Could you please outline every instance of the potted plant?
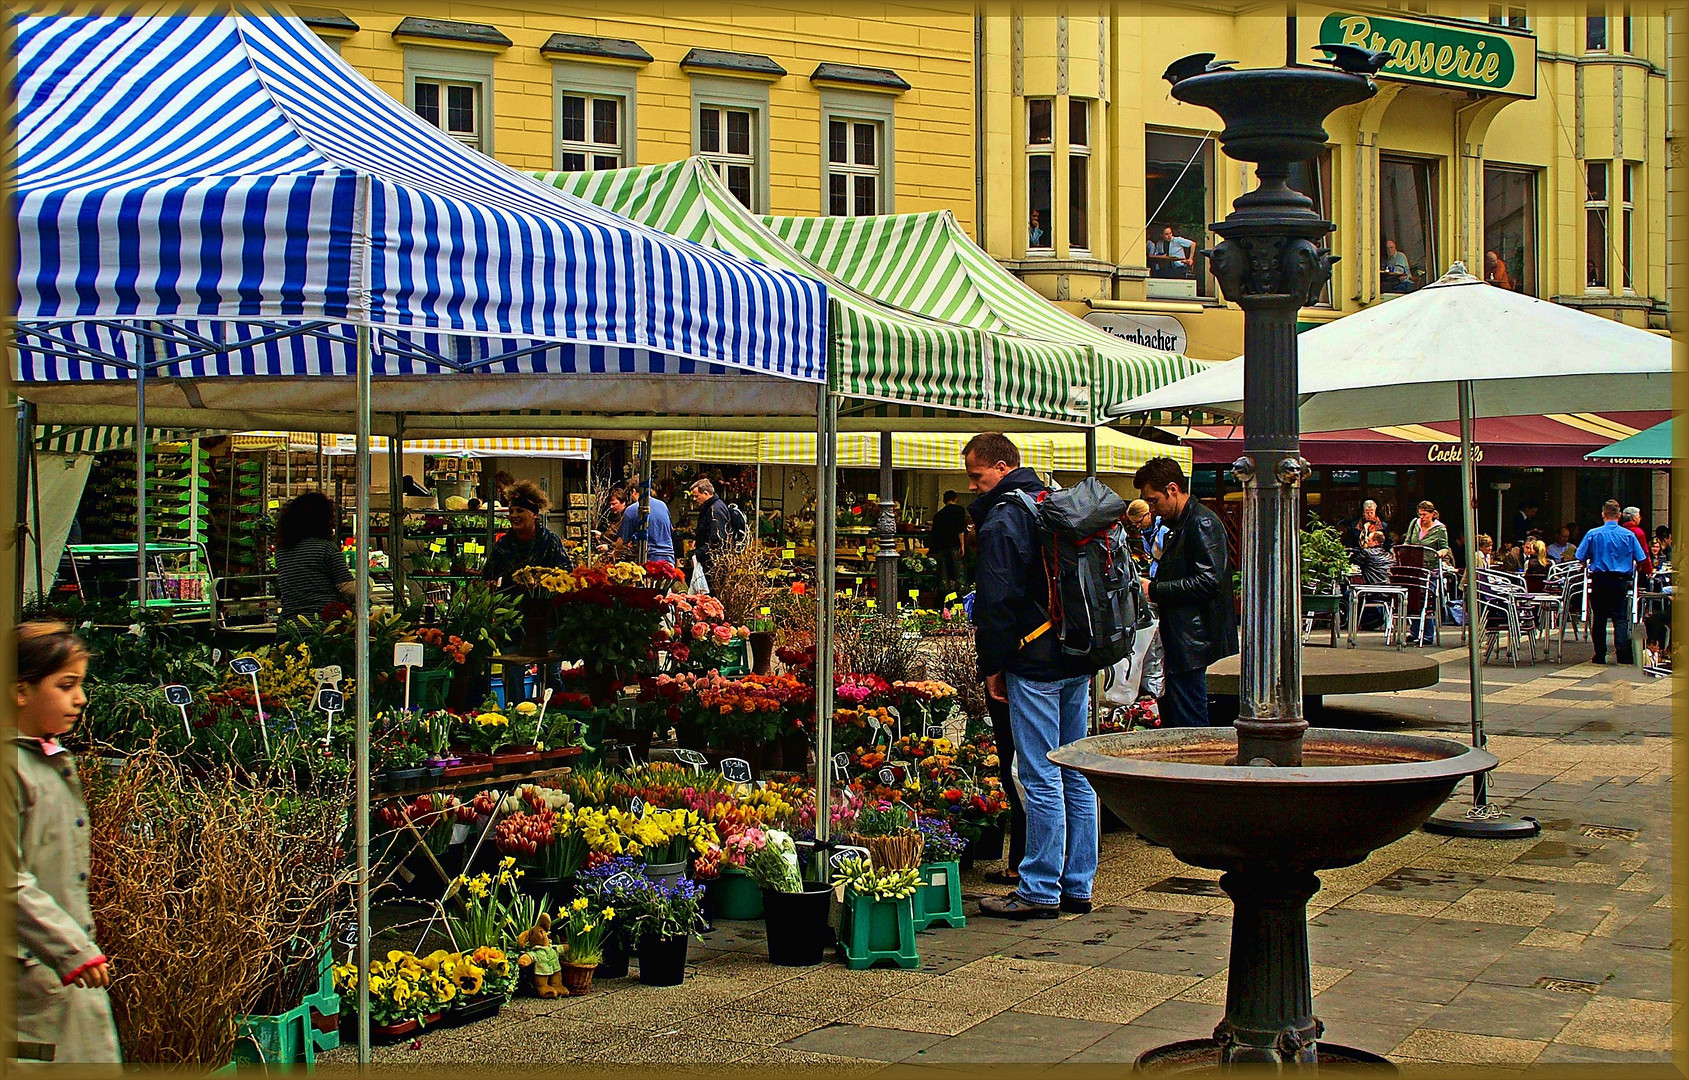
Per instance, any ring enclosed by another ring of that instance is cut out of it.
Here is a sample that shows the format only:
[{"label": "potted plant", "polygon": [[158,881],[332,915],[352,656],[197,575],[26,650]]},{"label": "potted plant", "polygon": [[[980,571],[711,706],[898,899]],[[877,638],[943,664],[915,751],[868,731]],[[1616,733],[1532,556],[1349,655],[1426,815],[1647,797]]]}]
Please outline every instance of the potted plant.
[{"label": "potted plant", "polygon": [[916,930],[923,930],[936,921],[951,927],[965,926],[960,885],[960,868],[958,860],[968,841],[955,833],[947,821],[940,817],[926,817],[917,822],[925,840],[919,875],[921,884],[915,895],[913,916]]},{"label": "potted plant", "polygon": [[596,967],[603,959],[602,943],[616,913],[613,907],[597,909],[587,897],[578,897],[563,911],[558,923],[562,940],[559,957],[563,982],[570,996],[582,996],[590,989]]},{"label": "potted plant", "polygon": [[452,734],[456,724],[453,715],[443,709],[430,709],[412,713],[407,724],[413,739],[425,747],[428,754],[426,765],[443,770],[461,764],[461,758],[451,753],[449,747]]},{"label": "potted plant", "polygon": [[642,818],[634,819],[630,816],[624,821],[633,844],[646,861],[646,876],[658,884],[672,884],[687,874],[695,843],[701,847],[707,840],[705,833],[713,833],[713,829],[703,824],[696,814],[689,810],[647,810]]},{"label": "potted plant", "polygon": [[595,978],[602,979],[627,977],[628,972],[628,957],[633,950],[631,919],[636,906],[634,899],[649,884],[643,875],[644,865],[628,855],[605,859],[580,871],[577,876],[579,894],[593,903],[618,912],[601,942],[602,958],[595,972]]},{"label": "potted plant", "polygon": [[503,746],[510,741],[510,719],[497,709],[486,708],[465,718],[462,725],[464,742],[471,748],[471,753],[463,755],[463,761],[481,764],[490,762]]},{"label": "potted plant", "polygon": [[450,954],[441,965],[441,970],[452,979],[459,993],[446,1015],[446,1020],[453,1027],[496,1016],[510,997],[515,983],[515,973],[507,954],[501,949],[489,946],[480,946],[464,953]]},{"label": "potted plant", "polygon": [[586,839],[576,826],[574,812],[566,806],[560,812],[545,808],[530,812],[516,812],[504,817],[494,828],[494,843],[499,852],[533,871],[522,887],[527,894],[556,902],[561,900],[565,884],[584,864],[587,854]]},{"label": "potted plant", "polygon": [[855,856],[839,860],[835,871],[846,892],[846,908],[844,942],[848,966],[856,971],[889,960],[902,968],[913,968],[919,964],[914,938],[913,899],[921,884],[917,868],[878,869]]},{"label": "potted plant", "polygon": [[648,882],[632,896],[632,932],[639,962],[641,984],[653,986],[676,986],[683,982],[689,939],[701,930],[703,890],[689,878],[683,877],[671,884]]},{"label": "potted plant", "polygon": [[764,913],[760,883],[750,875],[746,867],[749,857],[767,844],[767,837],[762,827],[748,824],[731,830],[722,845],[718,866],[718,876],[711,888],[715,895],[716,914],[719,918],[740,920],[761,919]]},{"label": "potted plant", "polygon": [[848,844],[868,849],[873,866],[882,869],[919,868],[926,838],[916,826],[916,816],[912,808],[901,802],[882,802],[865,808],[858,813],[851,833],[845,838]]},{"label": "potted plant", "polygon": [[[783,966],[811,966],[821,962],[830,938],[830,908],[833,888],[824,884],[802,882],[795,842],[788,833],[772,830],[757,830],[763,842],[746,853],[746,871],[761,888],[770,963]],[[757,837],[753,835],[745,844],[754,844]]]},{"label": "potted plant", "polygon": [[385,769],[383,776],[383,786],[388,790],[403,790],[421,785],[428,772],[426,765],[427,751],[420,745],[398,737],[386,745],[382,758]]}]

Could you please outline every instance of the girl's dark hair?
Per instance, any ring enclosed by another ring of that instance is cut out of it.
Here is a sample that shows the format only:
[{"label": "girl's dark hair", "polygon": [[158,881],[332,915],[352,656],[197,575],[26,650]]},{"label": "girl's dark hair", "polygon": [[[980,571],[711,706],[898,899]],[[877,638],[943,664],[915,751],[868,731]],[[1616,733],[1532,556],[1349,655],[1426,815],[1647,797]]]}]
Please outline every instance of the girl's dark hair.
[{"label": "girl's dark hair", "polygon": [[333,501],[322,492],[308,491],[291,500],[281,512],[277,526],[278,547],[282,550],[290,550],[303,540],[311,538],[335,539],[338,520],[338,509]]},{"label": "girl's dark hair", "polygon": [[89,656],[89,650],[67,623],[43,620],[21,623],[16,630],[18,654],[17,663],[17,681],[26,684],[36,684],[62,670],[77,659]]}]

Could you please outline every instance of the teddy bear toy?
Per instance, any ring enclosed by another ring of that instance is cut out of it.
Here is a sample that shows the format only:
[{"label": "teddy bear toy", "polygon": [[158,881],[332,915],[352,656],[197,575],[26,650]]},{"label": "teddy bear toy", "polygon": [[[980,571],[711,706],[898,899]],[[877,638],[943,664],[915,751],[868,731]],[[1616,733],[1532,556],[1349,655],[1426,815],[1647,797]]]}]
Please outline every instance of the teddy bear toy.
[{"label": "teddy bear toy", "polygon": [[549,935],[551,921],[548,914],[541,912],[535,925],[517,937],[517,944],[523,950],[518,960],[519,966],[531,969],[536,996],[544,1000],[567,995],[562,978],[558,950],[551,942]]}]

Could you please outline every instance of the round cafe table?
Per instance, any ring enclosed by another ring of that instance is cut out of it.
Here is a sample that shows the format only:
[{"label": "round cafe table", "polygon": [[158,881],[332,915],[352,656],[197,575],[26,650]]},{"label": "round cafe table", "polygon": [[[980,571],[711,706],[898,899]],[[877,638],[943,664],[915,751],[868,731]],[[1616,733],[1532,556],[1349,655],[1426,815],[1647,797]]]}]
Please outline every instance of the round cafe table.
[{"label": "round cafe table", "polygon": [[[1302,653],[1304,705],[1304,715],[1320,710],[1327,695],[1378,693],[1430,687],[1440,680],[1440,664],[1424,654],[1376,649],[1304,649]],[[1210,695],[1239,696],[1241,656],[1235,655],[1216,662],[1207,669],[1207,685]]]}]

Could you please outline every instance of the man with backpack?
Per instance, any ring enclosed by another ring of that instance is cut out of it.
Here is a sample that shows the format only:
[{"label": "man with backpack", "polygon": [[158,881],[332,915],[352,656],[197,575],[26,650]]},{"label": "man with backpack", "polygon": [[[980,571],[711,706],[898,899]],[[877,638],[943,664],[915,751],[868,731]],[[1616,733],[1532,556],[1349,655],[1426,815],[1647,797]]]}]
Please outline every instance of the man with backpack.
[{"label": "man with backpack", "polygon": [[1163,727],[1209,726],[1206,670],[1213,662],[1238,652],[1238,634],[1230,587],[1231,573],[1224,527],[1216,514],[1191,496],[1181,465],[1167,456],[1149,460],[1133,477],[1143,497],[1169,531],[1153,580],[1143,580],[1144,597],[1153,602],[1160,616],[1160,632],[1165,651],[1165,693],[1159,703]]},{"label": "man with backpack", "polygon": [[694,555],[708,580],[711,574],[715,558],[721,548],[741,544],[748,533],[748,525],[742,513],[718,497],[712,482],[706,478],[700,478],[691,485],[689,491],[698,513],[694,530]]},{"label": "man with backpack", "polygon": [[[1110,576],[1102,589],[1089,585],[1104,605],[1120,600],[1119,582],[1135,580],[1119,519],[1125,515],[1125,503],[1093,482],[1054,496],[1030,469],[1021,468],[1018,448],[1000,432],[977,434],[964,449],[964,463],[975,498],[969,509],[978,533],[977,585],[973,607],[980,670],[990,697],[1007,704],[1026,816],[1026,851],[1015,892],[981,901],[983,915],[1019,920],[1091,912],[1091,892],[1098,859],[1098,812],[1095,793],[1081,773],[1051,764],[1047,753],[1087,735],[1091,674],[1116,659],[1121,640],[1129,654],[1136,630],[1129,624],[1123,634],[1100,628],[1118,620],[1075,597],[1073,577],[1105,565]],[[1076,546],[1053,522],[1080,504],[1096,504],[1099,490],[1114,500],[1102,513],[1085,515],[1078,532],[1096,545],[1075,560]],[[1085,532],[1102,520],[1102,531]]]}]

